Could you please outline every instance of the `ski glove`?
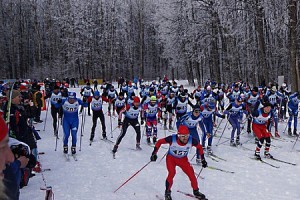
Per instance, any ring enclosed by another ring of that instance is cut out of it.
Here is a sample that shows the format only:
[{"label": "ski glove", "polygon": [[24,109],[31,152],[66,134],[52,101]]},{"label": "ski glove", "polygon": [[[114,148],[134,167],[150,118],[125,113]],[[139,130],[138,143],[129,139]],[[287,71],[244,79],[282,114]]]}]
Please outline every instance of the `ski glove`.
[{"label": "ski glove", "polygon": [[203,169],[204,168],[208,167],[207,166],[207,163],[205,159],[202,159],[201,161]]},{"label": "ski glove", "polygon": [[225,119],[225,115],[221,115],[221,118],[224,119]]},{"label": "ski glove", "polygon": [[157,160],[157,155],[156,154],[152,154],[150,158],[151,161],[154,162]]},{"label": "ski glove", "polygon": [[118,120],[118,126],[122,126],[122,121],[120,120]]}]

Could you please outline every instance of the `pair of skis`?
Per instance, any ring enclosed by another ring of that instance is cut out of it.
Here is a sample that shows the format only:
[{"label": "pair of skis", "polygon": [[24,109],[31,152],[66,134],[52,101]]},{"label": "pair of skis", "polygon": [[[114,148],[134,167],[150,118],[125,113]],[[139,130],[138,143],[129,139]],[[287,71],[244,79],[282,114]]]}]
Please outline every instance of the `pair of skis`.
[{"label": "pair of skis", "polygon": [[[258,161],[259,161],[264,164],[268,165],[274,168],[280,168],[280,166],[274,165],[262,159],[252,158],[250,158]],[[294,166],[296,166],[296,163],[293,163],[289,162],[279,159],[273,157],[268,159],[272,160],[286,164]]]},{"label": "pair of skis", "polygon": [[[69,162],[70,160],[70,155],[68,154],[64,154],[66,161]],[[71,157],[73,157],[74,161],[78,161],[76,154],[72,154]]]},{"label": "pair of skis", "polygon": [[[192,194],[179,190],[177,190],[177,192],[193,199],[202,200],[207,200],[209,199],[205,198],[200,199],[196,197]],[[160,200],[165,200],[165,198],[159,195],[156,195],[156,198]]]}]

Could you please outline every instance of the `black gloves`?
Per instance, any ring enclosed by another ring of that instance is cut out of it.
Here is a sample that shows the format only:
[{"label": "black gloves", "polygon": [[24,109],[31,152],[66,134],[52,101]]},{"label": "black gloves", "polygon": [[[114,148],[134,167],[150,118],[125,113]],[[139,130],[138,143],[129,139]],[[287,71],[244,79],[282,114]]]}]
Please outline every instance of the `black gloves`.
[{"label": "black gloves", "polygon": [[120,120],[118,120],[118,126],[122,126],[122,121]]},{"label": "black gloves", "polygon": [[84,97],[83,100],[84,103],[87,102],[87,98]]},{"label": "black gloves", "polygon": [[58,104],[62,103],[62,99],[58,99],[57,102]]},{"label": "black gloves", "polygon": [[224,119],[225,119],[225,115],[221,115],[221,118]]},{"label": "black gloves", "polygon": [[142,118],[141,121],[141,125],[144,125],[144,118]]},{"label": "black gloves", "polygon": [[154,162],[157,160],[157,155],[156,154],[152,154],[150,158],[151,161]]},{"label": "black gloves", "polygon": [[207,163],[205,159],[202,159],[201,161],[203,169],[204,168],[208,167],[207,166]]}]

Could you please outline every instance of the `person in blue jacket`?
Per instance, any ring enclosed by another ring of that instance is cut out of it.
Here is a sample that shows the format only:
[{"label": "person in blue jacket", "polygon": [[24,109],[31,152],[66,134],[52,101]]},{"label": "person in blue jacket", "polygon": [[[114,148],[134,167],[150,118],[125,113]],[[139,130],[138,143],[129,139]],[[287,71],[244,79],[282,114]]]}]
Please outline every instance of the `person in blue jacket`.
[{"label": "person in blue jacket", "polygon": [[76,93],[74,92],[69,92],[68,97],[68,98],[63,100],[62,102],[63,116],[63,129],[64,133],[63,146],[63,151],[66,155],[68,152],[68,140],[71,132],[72,138],[72,143],[71,150],[72,154],[76,154],[77,133],[79,124],[79,120],[78,113],[79,107],[81,104],[84,108],[88,106],[87,99],[83,97],[83,101],[77,98],[76,97]]},{"label": "person in blue jacket", "polygon": [[[240,139],[241,127],[240,125],[242,120],[243,114],[244,112],[246,115],[246,108],[241,97],[239,96],[233,103],[232,101],[223,113],[228,115],[228,119],[230,123],[232,126],[231,138],[230,142],[230,146],[236,146],[240,144]],[[237,131],[236,142],[234,142],[234,139],[235,131]]]},{"label": "person in blue jacket", "polygon": [[213,154],[212,149],[213,131],[213,126],[214,122],[213,117],[214,115],[224,119],[225,117],[225,115],[221,115],[220,113],[216,112],[216,104],[213,102],[205,102],[205,103],[201,105],[200,110],[201,110],[201,114],[203,118],[202,122],[200,122],[200,127],[203,133],[202,138],[202,145],[204,149],[205,147],[205,142],[207,138],[208,140],[207,149],[207,153],[209,154]]},{"label": "person in blue jacket", "polygon": [[297,125],[298,109],[300,100],[300,96],[299,92],[296,92],[289,97],[288,108],[289,117],[288,126],[288,135],[292,136],[291,125],[293,119],[294,117],[294,129],[293,134],[294,136],[298,136],[297,129]]}]

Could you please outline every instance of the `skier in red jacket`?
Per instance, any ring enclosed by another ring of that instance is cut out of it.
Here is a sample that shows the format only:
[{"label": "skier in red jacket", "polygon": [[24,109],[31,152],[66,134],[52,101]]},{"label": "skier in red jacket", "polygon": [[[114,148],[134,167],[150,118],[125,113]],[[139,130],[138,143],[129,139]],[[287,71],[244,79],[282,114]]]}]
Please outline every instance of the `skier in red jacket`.
[{"label": "skier in red jacket", "polygon": [[178,134],[174,134],[164,138],[158,140],[155,146],[150,159],[152,161],[156,161],[157,157],[157,153],[159,149],[162,144],[168,144],[170,145],[168,153],[166,157],[166,162],[168,174],[166,181],[165,200],[172,200],[171,195],[171,188],[173,183],[173,179],[176,173],[176,166],[180,167],[183,171],[189,178],[191,182],[191,185],[193,189],[193,193],[195,197],[201,200],[206,200],[205,195],[199,192],[198,184],[197,179],[195,176],[194,170],[188,160],[188,153],[192,146],[196,147],[198,152],[199,152],[198,156],[196,160],[197,164],[201,163],[203,168],[207,167],[207,162],[206,162],[201,144],[194,138],[190,135],[187,126],[180,125],[178,129]]}]

